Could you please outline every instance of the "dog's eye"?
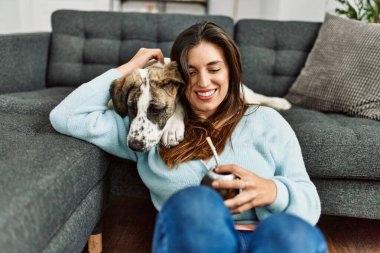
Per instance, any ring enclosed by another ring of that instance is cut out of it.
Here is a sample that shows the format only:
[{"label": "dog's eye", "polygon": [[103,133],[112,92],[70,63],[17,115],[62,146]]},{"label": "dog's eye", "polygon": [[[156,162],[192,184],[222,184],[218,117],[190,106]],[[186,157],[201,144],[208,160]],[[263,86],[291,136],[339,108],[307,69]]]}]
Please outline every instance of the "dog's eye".
[{"label": "dog's eye", "polygon": [[149,109],[151,113],[155,115],[159,115],[161,113],[165,110],[165,107],[161,107],[151,106]]},{"label": "dog's eye", "polygon": [[128,110],[133,113],[136,113],[137,111],[137,105],[134,103],[130,105],[128,105]]}]

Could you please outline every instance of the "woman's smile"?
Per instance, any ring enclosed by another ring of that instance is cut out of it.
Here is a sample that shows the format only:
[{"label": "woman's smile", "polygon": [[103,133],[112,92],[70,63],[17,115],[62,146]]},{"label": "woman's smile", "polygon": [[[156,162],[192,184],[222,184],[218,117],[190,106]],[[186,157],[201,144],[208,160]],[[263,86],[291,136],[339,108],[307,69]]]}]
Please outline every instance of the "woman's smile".
[{"label": "woman's smile", "polygon": [[229,73],[227,63],[222,49],[215,44],[204,41],[203,40],[202,42],[190,49],[188,53],[189,78],[189,82],[185,93],[191,107],[195,114],[204,119],[206,119],[215,113],[215,112],[226,96],[229,88]]},{"label": "woman's smile", "polygon": [[212,98],[216,92],[218,90],[215,88],[216,89],[211,89],[201,90],[195,91],[196,94],[200,100],[208,100],[212,99]]}]

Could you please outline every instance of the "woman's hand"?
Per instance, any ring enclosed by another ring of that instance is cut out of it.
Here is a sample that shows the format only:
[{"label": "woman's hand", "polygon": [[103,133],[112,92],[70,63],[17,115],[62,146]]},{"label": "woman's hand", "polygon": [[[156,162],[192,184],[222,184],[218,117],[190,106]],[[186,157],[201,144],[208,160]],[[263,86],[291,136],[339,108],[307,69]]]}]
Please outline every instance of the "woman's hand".
[{"label": "woman's hand", "polygon": [[253,173],[237,165],[222,165],[217,167],[215,171],[220,174],[223,173],[231,173],[238,177],[238,179],[230,181],[222,181],[218,180],[213,182],[212,185],[214,188],[227,189],[240,189],[242,190],[238,195],[233,198],[225,200],[224,203],[230,210],[232,214],[242,213],[250,209],[257,207],[266,206],[271,204],[275,201],[276,197],[276,186],[273,180],[260,177]]},{"label": "woman's hand", "polygon": [[153,59],[164,64],[164,57],[162,51],[158,49],[141,48],[130,61],[122,65],[117,68],[118,71],[125,75],[126,74],[131,73],[134,69],[144,68],[144,67],[149,61]]}]

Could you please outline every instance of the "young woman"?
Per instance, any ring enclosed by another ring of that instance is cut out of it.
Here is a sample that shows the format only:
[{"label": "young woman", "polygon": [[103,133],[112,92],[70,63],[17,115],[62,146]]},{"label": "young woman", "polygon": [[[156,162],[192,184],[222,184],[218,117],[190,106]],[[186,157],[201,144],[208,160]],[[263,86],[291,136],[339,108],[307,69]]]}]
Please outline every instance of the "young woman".
[{"label": "young woman", "polygon": [[[140,176],[150,191],[153,203],[160,212],[157,218],[153,242],[153,252],[195,252],[199,253],[228,252],[327,252],[326,244],[320,231],[314,227],[320,216],[320,202],[317,192],[306,171],[298,141],[291,127],[275,110],[265,107],[245,104],[240,92],[242,74],[239,50],[229,35],[214,23],[203,22],[189,27],[178,36],[172,48],[171,59],[177,62],[186,84],[181,100],[185,108],[185,138],[178,146],[167,148],[163,146],[156,147],[145,153],[133,153],[125,143],[129,121],[128,117],[122,118],[106,106],[110,98],[108,90],[113,80],[138,68],[142,68],[151,58],[163,62],[162,52],[158,49],[140,49],[130,61],[116,69],[112,69],[78,88],[51,112],[50,117],[53,127],[59,132],[91,142],[112,154],[136,161]],[[239,195],[224,201],[217,192],[206,186],[198,186],[208,170],[216,165],[211,150],[206,141],[208,135],[214,143],[222,165],[217,168],[217,173],[233,173],[237,179],[230,181],[215,181],[211,187],[225,189],[239,189]]]}]

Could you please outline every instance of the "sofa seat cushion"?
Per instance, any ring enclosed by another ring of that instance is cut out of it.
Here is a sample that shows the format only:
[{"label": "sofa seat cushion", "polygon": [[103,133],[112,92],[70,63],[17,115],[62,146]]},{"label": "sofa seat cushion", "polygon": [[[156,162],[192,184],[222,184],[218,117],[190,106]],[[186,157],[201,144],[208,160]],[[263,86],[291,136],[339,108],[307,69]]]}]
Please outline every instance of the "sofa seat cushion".
[{"label": "sofa seat cushion", "polygon": [[37,115],[48,115],[52,109],[70,93],[75,89],[72,87],[53,87],[55,88],[43,89],[34,91],[24,92],[20,92],[4,94],[0,95],[0,112],[9,113],[28,114]]},{"label": "sofa seat cushion", "polygon": [[374,180],[380,180],[380,122],[373,120],[345,116],[341,114],[327,113],[323,113],[312,110],[294,106],[291,110],[282,112],[282,114],[290,124],[294,130],[299,140],[304,158],[306,167],[311,177],[316,178],[365,179]]},{"label": "sofa seat cushion", "polygon": [[[98,182],[103,179],[108,165],[108,155],[94,146],[83,141],[59,134],[49,124],[48,112],[66,95],[63,91],[45,90],[40,92],[15,93],[1,96],[0,101],[8,100],[9,108],[2,104],[0,108],[0,137],[1,141],[0,148],[1,155],[0,162],[0,219],[0,244],[10,250],[19,249],[19,252],[42,252],[47,243],[54,237],[87,195]],[[47,98],[44,102],[36,98]],[[51,95],[56,93],[56,99]],[[39,111],[37,107],[44,108]]]}]

